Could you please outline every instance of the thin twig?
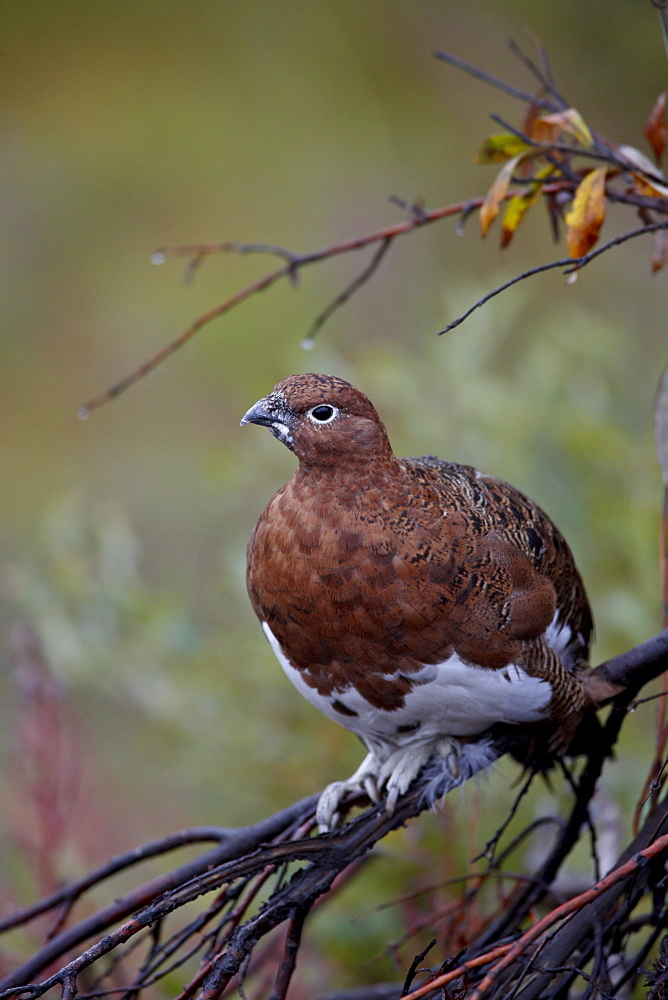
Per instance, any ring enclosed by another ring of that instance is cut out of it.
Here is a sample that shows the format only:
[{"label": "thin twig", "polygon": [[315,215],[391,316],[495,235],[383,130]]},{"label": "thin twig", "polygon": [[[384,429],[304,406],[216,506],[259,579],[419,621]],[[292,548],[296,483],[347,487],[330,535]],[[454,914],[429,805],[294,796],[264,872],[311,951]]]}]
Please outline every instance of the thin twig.
[{"label": "thin twig", "polygon": [[544,98],[536,97],[532,94],[522,90],[492,75],[463,59],[443,50],[439,50],[433,53],[434,57],[459,69],[501,91],[528,104],[533,104],[549,112],[555,112],[560,110],[559,106]]},{"label": "thin twig", "polygon": [[313,346],[314,339],[317,333],[336,310],[345,304],[359,288],[371,278],[380,265],[392,242],[392,237],[386,237],[381,242],[369,263],[353,281],[349,283],[346,287],[316,318],[301,345],[307,349]]},{"label": "thin twig", "polygon": [[487,843],[481,852],[472,858],[472,864],[483,858],[487,858],[490,869],[494,863],[494,851],[501,837],[512,821],[516,814],[520,804],[527,793],[532,783],[535,776],[535,772],[530,770],[514,800],[510,810],[508,814],[501,825]]},{"label": "thin twig", "polygon": [[285,941],[283,958],[279,966],[274,988],[268,1000],[285,1000],[290,983],[295,970],[298,952],[305,920],[308,910],[298,906],[294,912],[289,922]]},{"label": "thin twig", "polygon": [[547,271],[565,267],[564,275],[569,275],[579,270],[601,255],[612,248],[630,240],[651,232],[668,229],[668,221],[651,224],[626,233],[612,239],[583,256],[574,258],[565,258],[547,263],[527,270],[486,294],[456,319],[450,323],[438,333],[438,337],[449,332],[460,325],[475,311],[496,296],[521,281]]},{"label": "thin twig", "polygon": [[409,992],[412,983],[419,969],[420,964],[437,943],[437,941],[434,937],[430,942],[421,952],[414,956],[405,979],[401,995],[403,997]]},{"label": "thin twig", "polygon": [[139,380],[144,377],[191,340],[202,328],[251,297],[267,289],[283,278],[294,279],[295,272],[306,266],[410,233],[417,228],[450,216],[455,216],[471,208],[479,208],[485,198],[476,198],[435,209],[384,228],[380,230],[302,255],[291,255],[288,263],[246,286],[224,301],[199,316],[182,333],[127,376],[81,406],[79,410],[80,418],[85,419],[98,407],[117,397]]},{"label": "thin twig", "polygon": [[113,858],[103,866],[77,881],[68,884],[61,889],[30,907],[15,911],[0,922],[0,934],[26,923],[39,916],[64,904],[69,908],[87,890],[118,873],[144,861],[174,850],[180,847],[208,841],[223,842],[227,837],[235,835],[237,831],[214,827],[200,827],[182,830]]}]

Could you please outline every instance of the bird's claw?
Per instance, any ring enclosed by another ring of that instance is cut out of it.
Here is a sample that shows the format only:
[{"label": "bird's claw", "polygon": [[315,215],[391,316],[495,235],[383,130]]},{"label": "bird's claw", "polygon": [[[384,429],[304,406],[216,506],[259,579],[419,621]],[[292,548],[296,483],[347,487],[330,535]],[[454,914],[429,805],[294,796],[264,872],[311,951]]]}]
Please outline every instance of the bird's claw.
[{"label": "bird's claw", "polygon": [[382,785],[378,775],[379,763],[374,754],[368,754],[358,769],[350,778],[345,781],[334,782],[326,786],[320,796],[316,810],[316,820],[321,833],[330,832],[337,827],[340,821],[340,806],[348,793],[364,791],[374,805],[379,802]]},{"label": "bird's claw", "polygon": [[461,771],[460,764],[462,749],[461,743],[457,740],[449,737],[445,737],[439,741],[436,748],[439,755],[443,757],[452,776],[456,780],[460,778]]},{"label": "bird's claw", "polygon": [[460,776],[461,743],[453,738],[443,738],[437,744],[417,746],[396,751],[381,763],[372,753],[368,755],[358,769],[348,780],[331,783],[322,791],[316,810],[316,818],[320,833],[330,832],[339,825],[341,818],[341,805],[348,793],[364,791],[372,803],[377,804],[380,800],[382,788],[386,789],[385,809],[388,816],[393,814],[400,796],[406,792],[423,767],[434,753],[443,757],[455,782]]}]

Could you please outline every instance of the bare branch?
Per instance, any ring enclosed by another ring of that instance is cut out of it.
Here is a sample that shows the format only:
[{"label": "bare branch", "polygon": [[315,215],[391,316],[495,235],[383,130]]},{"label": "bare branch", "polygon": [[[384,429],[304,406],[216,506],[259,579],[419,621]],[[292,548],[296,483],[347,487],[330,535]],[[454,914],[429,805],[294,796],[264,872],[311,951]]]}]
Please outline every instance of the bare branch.
[{"label": "bare branch", "polygon": [[[422,779],[399,802],[395,813],[389,817],[381,805],[369,809],[341,830],[330,834],[304,838],[304,832],[312,827],[316,796],[310,797],[253,826],[236,830],[205,829],[204,834],[220,838],[220,844],[199,858],[155,879],[57,935],[0,983],[0,998],[19,995],[27,1000],[34,1000],[58,984],[69,992],[77,976],[96,961],[120,948],[185,904],[227,886],[225,898],[220,897],[184,932],[162,945],[155,943],[133,987],[134,991],[164,975],[166,959],[172,958],[172,969],[200,949],[194,938],[215,913],[224,913],[217,955],[206,961],[196,982],[202,984],[203,996],[214,999],[241,970],[257,943],[281,923],[295,919],[286,945],[284,973],[276,988],[283,989],[297,948],[302,919],[320,896],[330,891],[335,879],[386,835],[426,808],[424,789],[434,779],[428,768]],[[579,837],[600,770],[617,737],[629,703],[641,685],[661,673],[668,665],[668,630],[597,668],[605,681],[625,684],[577,782],[575,806],[546,862],[509,907],[504,907],[504,919],[493,924],[469,951],[472,958],[479,954],[498,956],[507,952],[496,950],[499,938],[515,935],[536,901],[544,896],[561,863]],[[301,864],[286,882],[279,883],[259,911],[244,917],[258,886],[283,865]],[[43,982],[34,982],[35,976],[89,938],[108,931],[115,928]],[[494,736],[494,750],[498,756],[509,751],[522,752],[527,735],[507,727]],[[161,845],[178,846],[194,832],[185,831],[163,841]],[[137,858],[159,853],[160,841],[136,852]],[[113,862],[87,879],[91,886],[115,866]],[[63,896],[56,896],[38,910],[43,913],[62,904]],[[233,911],[220,908],[238,898],[239,902]],[[181,945],[188,948],[185,957],[175,954]],[[130,863],[131,854],[122,857],[120,868]],[[452,777],[444,792],[458,784]],[[523,950],[531,941],[522,937]],[[468,969],[480,967],[467,960]]]},{"label": "bare branch", "polygon": [[[86,419],[95,409],[118,396],[139,380],[148,374],[188,342],[204,327],[249,298],[267,289],[283,278],[294,280],[295,273],[306,266],[378,243],[387,243],[420,227],[450,216],[456,216],[467,210],[480,207],[484,198],[472,199],[413,215],[408,219],[377,231],[302,255],[290,255],[289,261],[285,266],[273,271],[242,289],[226,300],[201,315],[175,339],[124,378],[80,407],[79,413],[80,419]],[[219,244],[188,247],[197,255],[230,248],[234,244]]]},{"label": "bare branch", "polygon": [[180,847],[207,841],[224,841],[227,837],[235,835],[237,831],[213,827],[200,827],[180,831],[113,858],[108,863],[81,879],[71,883],[32,906],[16,911],[0,921],[0,934],[26,923],[46,912],[63,905],[71,906],[85,891],[118,873],[148,859],[167,853]]},{"label": "bare branch", "polygon": [[305,348],[312,347],[315,336],[325,323],[336,310],[345,304],[360,287],[371,278],[380,265],[392,242],[392,238],[387,237],[380,244],[369,263],[362,271],[316,318],[302,343]]},{"label": "bare branch", "polygon": [[543,264],[525,271],[483,296],[467,310],[438,333],[438,337],[449,332],[461,324],[476,310],[493,298],[519,282],[541,273],[559,268],[565,268],[564,275],[571,275],[598,257],[612,248],[640,236],[668,228],[668,221],[654,223],[626,233],[612,239],[583,256],[575,258],[569,257]]},{"label": "bare branch", "polygon": [[463,59],[443,50],[439,50],[434,53],[435,58],[454,66],[459,69],[497,89],[528,104],[533,104],[549,112],[557,112],[561,107],[556,103],[545,98],[536,97],[532,94],[522,90],[492,75]]}]

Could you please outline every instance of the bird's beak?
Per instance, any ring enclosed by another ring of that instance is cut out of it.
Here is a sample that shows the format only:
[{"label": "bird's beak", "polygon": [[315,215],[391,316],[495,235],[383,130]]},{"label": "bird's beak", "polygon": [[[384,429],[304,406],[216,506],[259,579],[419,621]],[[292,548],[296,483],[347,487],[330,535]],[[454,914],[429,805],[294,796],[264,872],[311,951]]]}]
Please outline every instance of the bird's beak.
[{"label": "bird's beak", "polygon": [[240,422],[240,427],[249,423],[253,423],[269,427],[273,435],[290,449],[294,451],[294,441],[291,428],[295,419],[295,414],[286,403],[282,397],[271,394],[261,399],[249,409]]},{"label": "bird's beak", "polygon": [[253,405],[246,413],[241,420],[240,425],[241,426],[251,423],[267,426],[271,426],[276,421],[277,415],[274,408],[273,413],[270,410],[269,398],[265,397]]}]

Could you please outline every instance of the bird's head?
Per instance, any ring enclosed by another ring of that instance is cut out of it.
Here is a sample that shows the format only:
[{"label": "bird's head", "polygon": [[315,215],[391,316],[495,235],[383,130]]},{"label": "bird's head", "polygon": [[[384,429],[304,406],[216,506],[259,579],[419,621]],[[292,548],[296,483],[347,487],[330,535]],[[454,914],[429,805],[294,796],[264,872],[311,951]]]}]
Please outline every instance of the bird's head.
[{"label": "bird's head", "polygon": [[276,385],[270,394],[258,401],[243,417],[240,424],[255,423],[269,427],[273,435],[295,453],[302,466],[325,467],[366,464],[373,458],[391,457],[392,453],[385,429],[374,407],[365,395],[343,379],[327,375],[310,373],[290,376]]}]

